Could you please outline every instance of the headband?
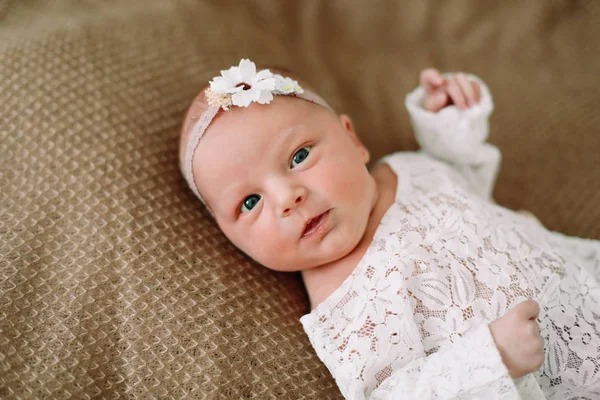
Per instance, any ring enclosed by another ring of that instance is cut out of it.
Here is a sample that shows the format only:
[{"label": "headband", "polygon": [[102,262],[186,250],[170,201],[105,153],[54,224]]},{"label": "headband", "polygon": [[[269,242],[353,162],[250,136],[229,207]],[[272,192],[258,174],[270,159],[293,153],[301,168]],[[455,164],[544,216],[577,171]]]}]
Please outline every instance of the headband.
[{"label": "headband", "polygon": [[269,104],[273,99],[273,95],[281,95],[294,96],[315,103],[331,110],[330,106],[320,97],[316,94],[304,89],[293,79],[272,73],[267,69],[256,72],[255,63],[247,59],[242,59],[237,67],[233,65],[230,69],[221,71],[221,75],[214,78],[210,83],[210,87],[204,90],[209,107],[194,124],[186,143],[182,162],[180,167],[189,187],[206,207],[206,203],[199,192],[195,183],[192,166],[194,153],[204,133],[221,108],[227,112],[232,106],[239,107],[248,107],[253,101],[262,104]]}]

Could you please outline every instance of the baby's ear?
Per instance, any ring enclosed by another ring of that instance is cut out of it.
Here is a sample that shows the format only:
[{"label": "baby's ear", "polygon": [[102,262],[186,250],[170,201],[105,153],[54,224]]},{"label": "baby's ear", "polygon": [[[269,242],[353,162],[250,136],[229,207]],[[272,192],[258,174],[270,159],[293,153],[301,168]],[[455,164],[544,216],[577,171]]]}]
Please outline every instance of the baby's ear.
[{"label": "baby's ear", "polygon": [[362,157],[365,164],[369,162],[370,158],[370,155],[368,151],[361,142],[356,134],[353,123],[350,117],[346,114],[342,114],[338,117],[344,129],[349,136],[360,152]]}]

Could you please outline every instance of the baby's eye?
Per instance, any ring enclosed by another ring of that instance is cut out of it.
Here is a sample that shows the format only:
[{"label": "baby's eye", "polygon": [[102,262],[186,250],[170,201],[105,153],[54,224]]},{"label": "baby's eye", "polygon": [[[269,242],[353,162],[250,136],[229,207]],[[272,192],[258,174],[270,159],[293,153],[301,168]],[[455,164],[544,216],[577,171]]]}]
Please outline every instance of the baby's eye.
[{"label": "baby's eye", "polygon": [[243,213],[247,212],[251,210],[257,205],[261,198],[259,195],[253,194],[245,198],[240,207],[240,211]]},{"label": "baby's eye", "polygon": [[311,148],[311,146],[305,146],[297,151],[293,156],[291,162],[290,167],[293,168],[304,161],[308,156]]}]

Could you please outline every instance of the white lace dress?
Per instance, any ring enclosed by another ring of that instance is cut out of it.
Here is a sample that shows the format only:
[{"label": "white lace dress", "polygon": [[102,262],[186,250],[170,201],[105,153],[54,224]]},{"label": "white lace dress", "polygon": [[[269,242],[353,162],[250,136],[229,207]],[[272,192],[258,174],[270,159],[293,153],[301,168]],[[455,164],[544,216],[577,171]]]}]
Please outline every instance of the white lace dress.
[{"label": "white lace dress", "polygon": [[[366,253],[353,272],[328,298],[300,320],[317,354],[330,371],[346,399],[600,399],[600,242],[570,237],[549,231],[532,219],[491,203],[490,198],[500,158],[498,150],[485,142],[488,134],[487,119],[493,107],[488,88],[480,81],[483,90],[481,103],[463,112],[449,106],[437,114],[426,112],[421,106],[423,90],[417,89],[407,96],[406,102],[418,140],[424,151],[419,153],[395,153],[383,159],[398,174],[396,200],[385,214]],[[539,324],[545,343],[545,362],[537,372],[516,380],[510,378],[491,337],[488,324],[524,299],[536,299],[541,305]]]}]

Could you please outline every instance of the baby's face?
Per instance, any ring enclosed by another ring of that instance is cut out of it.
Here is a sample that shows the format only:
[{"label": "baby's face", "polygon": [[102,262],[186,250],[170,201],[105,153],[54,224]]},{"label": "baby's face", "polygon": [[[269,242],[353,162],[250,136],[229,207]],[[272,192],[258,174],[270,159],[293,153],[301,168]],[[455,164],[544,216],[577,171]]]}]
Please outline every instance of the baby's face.
[{"label": "baby's face", "polygon": [[369,155],[355,135],[350,119],[346,115],[338,116],[321,106],[296,98],[277,96],[269,105],[252,104],[246,108],[233,108],[215,119],[205,133],[195,153],[193,164],[194,175],[200,192],[213,213],[218,224],[227,237],[239,248],[255,260],[269,268],[282,271],[298,271],[319,266],[342,258],[356,246],[364,234],[370,214],[378,196],[375,181],[366,168]]}]

